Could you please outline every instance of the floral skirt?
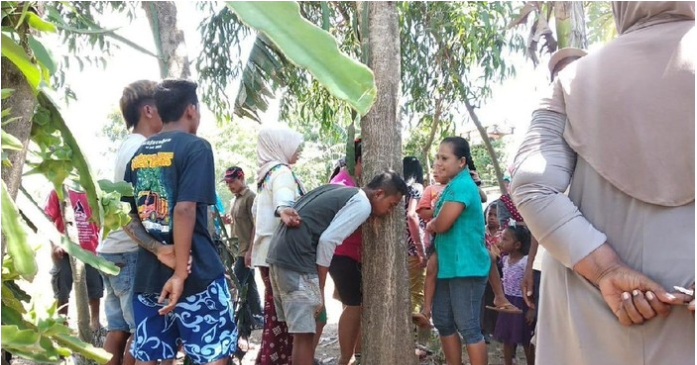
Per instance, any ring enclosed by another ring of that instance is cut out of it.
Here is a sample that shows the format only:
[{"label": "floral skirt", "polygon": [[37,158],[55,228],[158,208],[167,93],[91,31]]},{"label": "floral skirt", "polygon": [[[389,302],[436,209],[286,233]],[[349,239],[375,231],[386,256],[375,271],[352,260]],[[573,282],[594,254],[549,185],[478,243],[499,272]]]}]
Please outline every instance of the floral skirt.
[{"label": "floral skirt", "polygon": [[271,286],[268,267],[259,267],[265,288],[264,321],[264,326],[261,341],[261,346],[256,361],[256,365],[290,365],[292,362],[292,351],[293,337],[289,333],[285,322],[279,322],[276,315],[276,309],[274,304],[272,287]]}]

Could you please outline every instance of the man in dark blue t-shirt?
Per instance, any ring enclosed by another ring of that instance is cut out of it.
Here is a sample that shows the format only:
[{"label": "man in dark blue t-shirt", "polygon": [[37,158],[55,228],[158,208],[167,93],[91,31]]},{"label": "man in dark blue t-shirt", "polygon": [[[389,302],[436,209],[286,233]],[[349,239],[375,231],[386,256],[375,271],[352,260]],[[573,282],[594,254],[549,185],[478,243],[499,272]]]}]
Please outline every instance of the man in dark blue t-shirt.
[{"label": "man in dark blue t-shirt", "polygon": [[136,330],[131,352],[139,363],[175,358],[180,340],[187,355],[197,364],[223,364],[236,348],[237,333],[233,317],[229,291],[223,275],[224,269],[207,229],[207,206],[215,203],[215,184],[213,156],[210,144],[195,135],[200,122],[200,116],[195,82],[167,79],[158,84],[155,93],[155,103],[164,125],[162,132],[147,139],[133,157],[126,170],[125,179],[134,185],[133,208],[149,233],[164,244],[174,245],[175,263],[174,270],[161,263],[153,253],[140,247],[135,278],[133,304]]}]

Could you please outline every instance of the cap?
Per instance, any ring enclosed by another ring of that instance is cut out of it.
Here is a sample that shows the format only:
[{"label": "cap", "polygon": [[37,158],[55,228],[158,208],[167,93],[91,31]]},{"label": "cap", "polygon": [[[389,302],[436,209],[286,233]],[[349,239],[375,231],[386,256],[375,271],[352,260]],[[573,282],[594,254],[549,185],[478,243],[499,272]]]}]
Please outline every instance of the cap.
[{"label": "cap", "polygon": [[553,53],[549,61],[548,66],[549,71],[553,76],[553,73],[558,64],[563,60],[570,57],[582,58],[588,54],[585,50],[577,48],[570,47],[560,49]]},{"label": "cap", "polygon": [[244,179],[244,174],[243,169],[237,166],[233,166],[233,167],[228,168],[225,172],[223,179],[220,181],[229,182],[238,179]]}]

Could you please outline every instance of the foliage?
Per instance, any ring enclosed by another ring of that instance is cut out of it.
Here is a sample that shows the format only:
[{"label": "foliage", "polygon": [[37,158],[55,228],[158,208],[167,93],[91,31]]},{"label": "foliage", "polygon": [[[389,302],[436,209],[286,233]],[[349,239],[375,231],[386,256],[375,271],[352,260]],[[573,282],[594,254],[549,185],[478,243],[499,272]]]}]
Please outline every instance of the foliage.
[{"label": "foliage", "polygon": [[615,23],[613,16],[611,3],[607,1],[585,1],[583,4],[586,11],[589,31],[588,39],[590,43],[607,43],[617,35]]},{"label": "foliage", "polygon": [[[473,144],[471,147],[471,153],[472,157],[475,162],[479,176],[483,183],[483,186],[497,186],[497,177],[493,167],[493,161],[484,144]],[[505,143],[503,139],[497,139],[491,141],[493,147],[495,151],[497,160],[500,161],[506,161],[506,157],[505,153],[506,147]]]}]

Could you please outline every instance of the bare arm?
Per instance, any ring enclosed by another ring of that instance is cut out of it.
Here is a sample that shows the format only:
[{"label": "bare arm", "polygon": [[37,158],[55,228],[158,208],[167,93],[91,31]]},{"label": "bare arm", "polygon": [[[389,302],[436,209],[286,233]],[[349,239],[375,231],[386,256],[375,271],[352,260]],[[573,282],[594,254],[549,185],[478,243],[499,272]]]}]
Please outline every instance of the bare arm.
[{"label": "bare arm", "polygon": [[416,212],[417,203],[418,203],[416,199],[410,199],[408,204],[407,215],[407,223],[410,235],[415,245],[417,250],[417,254],[420,258],[424,258],[424,248],[421,237],[419,226],[419,218]]},{"label": "bare arm", "polygon": [[158,250],[164,245],[156,240],[156,239],[149,234],[143,225],[137,213],[130,213],[129,215],[131,219],[127,225],[123,226],[124,232],[135,242],[141,247],[142,247],[156,256],[158,255]]},{"label": "bare arm", "polygon": [[462,212],[465,208],[464,204],[459,202],[455,202],[447,201],[443,205],[438,215],[429,223],[427,227],[431,232],[438,233],[443,233],[448,231],[452,226]]},{"label": "bare arm", "polygon": [[175,268],[175,274],[185,279],[188,275],[187,268],[191,249],[193,233],[196,219],[196,202],[177,202],[173,211],[173,235],[175,256],[176,260]]}]

